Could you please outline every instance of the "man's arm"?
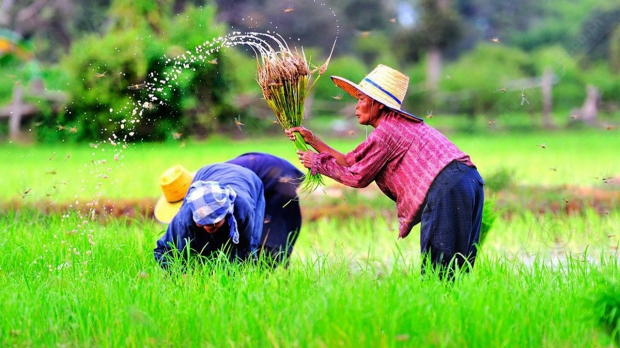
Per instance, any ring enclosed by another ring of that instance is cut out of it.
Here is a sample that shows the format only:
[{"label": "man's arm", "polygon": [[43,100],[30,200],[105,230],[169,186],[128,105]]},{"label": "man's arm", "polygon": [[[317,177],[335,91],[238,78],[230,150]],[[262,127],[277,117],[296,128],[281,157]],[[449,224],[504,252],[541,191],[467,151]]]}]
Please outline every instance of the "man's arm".
[{"label": "man's arm", "polygon": [[316,150],[319,153],[328,153],[336,159],[337,164],[342,165],[340,166],[348,167],[349,163],[347,162],[344,154],[336,150],[319,138],[315,136],[313,132],[302,126],[297,127],[293,127],[285,131],[288,137],[293,141],[295,141],[295,133],[299,133],[306,143]]},{"label": "man's arm", "polygon": [[255,177],[254,189],[239,195],[235,203],[235,215],[237,220],[240,237],[237,257],[244,260],[254,257],[258,249],[262,234],[265,206],[265,202],[262,183],[258,177]]},{"label": "man's arm", "polygon": [[165,233],[157,242],[154,251],[154,258],[163,269],[167,269],[172,261],[172,254],[176,251],[181,251],[185,248],[187,240],[187,233],[180,222],[177,214],[168,226]]}]

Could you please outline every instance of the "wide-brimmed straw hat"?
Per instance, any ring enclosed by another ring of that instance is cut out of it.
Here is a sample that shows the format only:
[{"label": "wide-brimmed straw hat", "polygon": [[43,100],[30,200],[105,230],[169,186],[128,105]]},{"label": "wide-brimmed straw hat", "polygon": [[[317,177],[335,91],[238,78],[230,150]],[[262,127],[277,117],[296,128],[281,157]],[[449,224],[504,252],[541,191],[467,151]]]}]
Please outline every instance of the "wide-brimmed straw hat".
[{"label": "wide-brimmed straw hat", "polygon": [[159,179],[159,184],[163,194],[158,200],[155,205],[154,212],[155,218],[162,223],[169,223],[178,212],[189,189],[195,173],[191,173],[181,165],[175,165],[164,172]]},{"label": "wide-brimmed straw hat", "polygon": [[409,77],[400,72],[385,65],[380,64],[372,71],[358,84],[337,76],[331,76],[332,80],[337,86],[345,91],[355,98],[358,99],[358,91],[362,93],[392,109],[396,110],[413,119],[419,121],[424,120],[401,109],[408,87],[409,81]]}]

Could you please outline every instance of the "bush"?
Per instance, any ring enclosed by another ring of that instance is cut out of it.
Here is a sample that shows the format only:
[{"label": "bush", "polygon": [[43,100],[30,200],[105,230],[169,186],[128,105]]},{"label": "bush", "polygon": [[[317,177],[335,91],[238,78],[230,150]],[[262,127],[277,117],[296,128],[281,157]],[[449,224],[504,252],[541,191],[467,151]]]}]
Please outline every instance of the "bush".
[{"label": "bush", "polygon": [[584,74],[581,68],[573,57],[559,45],[555,45],[547,48],[542,48],[532,54],[536,75],[541,76],[547,68],[554,74],[556,81],[552,88],[553,109],[558,109],[569,110],[573,108],[581,106],[586,96],[586,91],[583,79]]},{"label": "bush", "polygon": [[419,64],[415,64],[411,66],[406,70],[402,71],[410,78],[409,83],[409,89],[404,102],[403,108],[407,111],[415,115],[423,117],[426,111],[432,109],[430,102],[430,93],[426,88],[426,63],[423,59]]},{"label": "bush", "polygon": [[502,190],[508,188],[514,184],[515,170],[507,167],[503,167],[489,175],[485,176],[485,184],[486,188],[494,192],[497,192]]},{"label": "bush", "polygon": [[355,51],[365,65],[370,66],[372,70],[377,64],[384,64],[396,68],[396,59],[390,48],[390,41],[386,34],[373,32],[373,33],[367,36],[361,35],[354,41],[354,45]]},{"label": "bush", "polygon": [[482,246],[492,228],[493,225],[499,214],[495,210],[495,199],[486,198],[483,208],[482,219],[480,234],[479,241],[479,245]]},{"label": "bush", "polygon": [[[137,37],[148,37],[150,33],[148,30],[135,29],[130,31],[115,33],[100,37],[94,33],[75,43],[69,55],[61,62],[71,79],[67,89],[71,97],[66,113],[60,115],[58,122],[67,127],[74,127],[78,130],[74,136],[79,140],[97,140],[104,139],[119,131],[122,120],[130,117],[132,99],[127,87],[145,80],[148,72],[148,60],[153,58],[146,55],[155,51],[153,47],[158,46],[158,52],[161,56],[164,50],[162,45],[153,40],[136,40]],[[54,140],[43,137],[44,133],[40,133],[40,140]],[[53,122],[46,122],[46,126],[54,126]]]},{"label": "bush", "polygon": [[351,80],[355,83],[359,83],[364,76],[369,72],[368,68],[362,61],[355,57],[347,55],[334,58],[331,60],[326,72],[324,75],[314,88],[315,98],[318,99],[328,101],[334,101],[333,96],[342,95],[342,101],[353,101],[350,96],[332,82],[330,76],[335,75]]},{"label": "bush", "polygon": [[[441,90],[448,93],[443,100],[452,100],[456,105],[446,107],[470,111],[476,114],[490,113],[495,115],[532,107],[528,104],[521,105],[521,88],[525,86],[522,79],[535,75],[533,64],[526,53],[516,48],[484,43],[479,45],[472,51],[462,56],[455,62],[446,67],[444,73],[445,78],[441,79],[440,86]],[[539,100],[537,89],[527,90],[528,99]],[[454,97],[450,98],[451,93]]]},{"label": "bush", "polygon": [[608,284],[605,288],[599,290],[597,294],[595,295],[594,304],[599,323],[604,330],[609,334],[616,343],[616,345],[620,345],[620,284],[617,282],[613,282]]},{"label": "bush", "polygon": [[[75,140],[94,141],[116,136],[125,137],[129,132],[133,132],[133,139],[146,140],[164,140],[174,133],[206,135],[216,130],[221,119],[230,119],[231,123],[236,114],[229,96],[233,77],[225,59],[217,52],[201,61],[189,62],[175,82],[160,85],[156,91],[144,89],[135,91],[128,90],[129,86],[147,81],[152,82],[154,77],[161,79],[178,67],[166,62],[166,57],[175,57],[188,51],[193,51],[196,46],[223,35],[223,28],[215,25],[215,9],[209,6],[199,9],[190,6],[185,13],[170,20],[162,19],[162,31],[139,18],[132,28],[113,29],[103,36],[92,34],[76,42],[68,56],[64,57],[61,64],[71,77],[67,87],[71,98],[66,110],[53,121],[49,118],[44,124],[48,130],[58,122],[67,127],[74,127],[77,131],[71,134]],[[38,139],[45,141],[53,141],[48,132],[42,127]],[[142,107],[154,96],[166,103],[161,105],[153,103],[152,107]],[[216,59],[218,64],[208,64],[211,59]]]},{"label": "bush", "polygon": [[[15,86],[22,86],[23,101],[28,104],[36,106],[36,112],[35,117],[22,119],[22,122],[29,122],[29,127],[35,131],[44,132],[49,135],[49,139],[60,139],[58,125],[58,121],[55,117],[64,106],[64,94],[62,90],[67,87],[68,79],[67,73],[57,65],[50,67],[41,65],[39,61],[32,59],[25,63],[14,61],[9,64],[0,63],[0,76],[5,75],[8,79],[0,79],[0,106],[11,103]],[[0,131],[0,135],[8,135],[8,122],[1,122],[4,127]],[[47,125],[42,124],[47,120]]]},{"label": "bush", "polygon": [[23,84],[23,76],[22,69],[17,61],[0,59],[0,76],[4,76],[0,80],[0,105],[6,104],[11,102],[12,98],[13,89],[16,84]]},{"label": "bush", "polygon": [[234,87],[233,89],[235,94],[243,94],[248,93],[262,96],[261,91],[257,82],[257,62],[256,57],[241,52],[241,48],[228,49],[222,52],[222,56],[226,58],[231,68],[231,74],[233,75]]},{"label": "bush", "polygon": [[[602,101],[607,102],[618,102],[620,95],[620,81],[617,77],[617,75],[612,72],[610,65],[606,62],[600,62],[594,65],[587,70],[584,79],[585,84],[590,84],[598,88]],[[583,98],[579,104],[579,105],[580,107],[583,102]],[[584,87],[584,99],[585,97],[585,85]]]}]

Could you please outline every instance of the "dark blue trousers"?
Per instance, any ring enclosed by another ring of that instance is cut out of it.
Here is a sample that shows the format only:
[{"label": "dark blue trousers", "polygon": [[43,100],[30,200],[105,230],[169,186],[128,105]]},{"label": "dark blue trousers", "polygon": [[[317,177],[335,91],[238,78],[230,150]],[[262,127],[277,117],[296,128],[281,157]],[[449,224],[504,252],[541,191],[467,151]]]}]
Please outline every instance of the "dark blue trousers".
[{"label": "dark blue trousers", "polygon": [[484,200],[483,180],[476,169],[454,160],[440,172],[433,182],[428,192],[422,208],[420,241],[421,251],[423,257],[422,268],[423,275],[429,262],[434,268],[438,268],[441,276],[446,275],[446,270],[450,276],[456,267],[467,270],[474,265],[480,233]]}]

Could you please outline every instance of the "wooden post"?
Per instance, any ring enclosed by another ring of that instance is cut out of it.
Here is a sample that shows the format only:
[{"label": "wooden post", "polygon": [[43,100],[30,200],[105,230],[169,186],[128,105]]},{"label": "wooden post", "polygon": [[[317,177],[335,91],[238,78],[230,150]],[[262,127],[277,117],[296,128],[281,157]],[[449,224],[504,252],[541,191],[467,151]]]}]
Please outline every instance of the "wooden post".
[{"label": "wooden post", "polygon": [[555,127],[551,116],[552,104],[552,91],[553,75],[550,69],[545,69],[541,80],[542,106],[542,122],[544,127],[549,129]]},{"label": "wooden post", "polygon": [[9,117],[9,136],[11,140],[17,140],[19,136],[20,130],[20,125],[24,107],[23,100],[23,89],[21,85],[17,84],[13,90],[13,99],[12,110]]},{"label": "wooden post", "polygon": [[596,87],[592,85],[587,85],[587,95],[583,105],[581,109],[581,114],[583,122],[591,126],[595,126],[598,122],[598,106],[600,95],[599,91]]}]

